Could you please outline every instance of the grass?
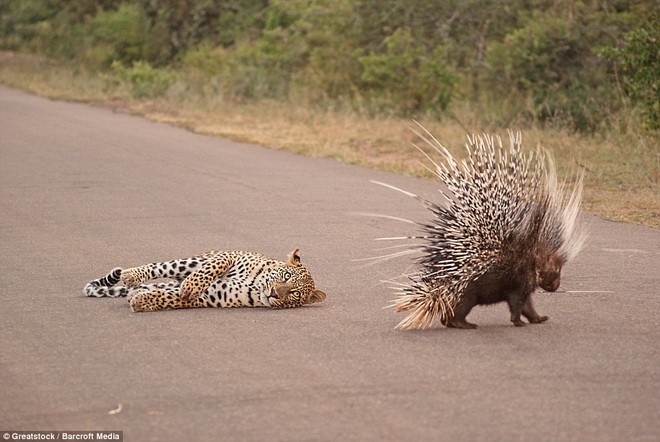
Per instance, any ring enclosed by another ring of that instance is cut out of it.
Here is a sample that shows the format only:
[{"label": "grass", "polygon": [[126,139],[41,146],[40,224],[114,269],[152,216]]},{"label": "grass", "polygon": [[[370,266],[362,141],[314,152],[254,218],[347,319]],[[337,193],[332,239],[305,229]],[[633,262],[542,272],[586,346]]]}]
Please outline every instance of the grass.
[{"label": "grass", "polygon": [[[189,85],[181,81],[171,87],[165,96],[154,99],[133,99],[127,86],[120,83],[110,74],[92,74],[84,70],[32,55],[0,52],[0,83],[55,99],[88,102],[143,116],[150,119],[182,126],[199,133],[220,136],[312,156],[329,157],[344,162],[416,176],[429,177],[429,173],[420,162],[423,158],[410,144],[415,141],[411,120],[391,117],[373,118],[347,111],[330,111],[308,106],[274,101],[244,102],[223,99],[222,94],[196,91]],[[592,137],[575,135],[564,131],[535,128],[523,130],[523,141],[529,146],[542,145],[554,155],[560,171],[566,171],[567,176],[579,169],[585,170],[585,188],[583,209],[614,220],[660,227],[660,197],[657,190],[660,177],[660,155],[657,135],[629,129],[632,125],[623,121],[619,130]],[[465,130],[481,131],[478,120],[465,109],[461,114],[462,125],[457,119],[438,121],[423,118],[420,122],[448,147],[459,148],[465,143]],[[497,131],[506,136],[505,129]]]}]

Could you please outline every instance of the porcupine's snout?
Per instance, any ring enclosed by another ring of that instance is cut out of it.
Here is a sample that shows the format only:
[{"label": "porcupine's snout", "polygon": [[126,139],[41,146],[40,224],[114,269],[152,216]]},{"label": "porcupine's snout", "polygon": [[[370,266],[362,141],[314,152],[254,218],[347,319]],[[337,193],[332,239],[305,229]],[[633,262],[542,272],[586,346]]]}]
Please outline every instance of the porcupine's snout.
[{"label": "porcupine's snout", "polygon": [[548,257],[542,264],[538,272],[538,284],[544,291],[553,292],[559,288],[561,280],[561,270],[566,260],[561,254],[555,252]]},{"label": "porcupine's snout", "polygon": [[560,284],[560,274],[558,273],[552,276],[548,276],[548,279],[541,278],[539,285],[543,290],[550,292],[554,292],[559,288]]}]

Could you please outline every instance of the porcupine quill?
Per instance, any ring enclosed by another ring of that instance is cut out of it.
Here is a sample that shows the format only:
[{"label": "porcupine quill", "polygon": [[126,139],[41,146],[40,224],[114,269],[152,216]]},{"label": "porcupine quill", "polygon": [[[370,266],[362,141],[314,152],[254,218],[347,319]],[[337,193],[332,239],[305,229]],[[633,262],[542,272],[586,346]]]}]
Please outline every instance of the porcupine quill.
[{"label": "porcupine quill", "polygon": [[530,295],[539,287],[553,292],[559,288],[562,267],[579,252],[587,236],[577,225],[582,189],[582,173],[578,175],[572,188],[558,182],[554,162],[550,154],[540,149],[523,152],[521,133],[509,131],[509,147],[504,149],[501,139],[487,134],[468,136],[466,160],[457,161],[447,149],[420,124],[423,133],[415,132],[439,157],[439,162],[417,145],[433,166],[432,172],[448,190],[441,190],[444,202],[436,203],[385,183],[373,182],[399,191],[421,202],[433,214],[429,220],[419,225],[422,234],[382,239],[422,241],[410,246],[409,250],[379,257],[385,259],[417,251],[422,253],[417,262],[419,271],[408,277],[408,282],[397,285],[395,298],[388,307],[408,314],[396,327],[400,329],[426,329],[439,319],[445,326],[459,328],[476,328],[465,319],[474,306],[507,301],[511,312],[511,322],[522,327],[521,314],[532,323],[545,322],[549,317],[539,315],[534,309]]}]

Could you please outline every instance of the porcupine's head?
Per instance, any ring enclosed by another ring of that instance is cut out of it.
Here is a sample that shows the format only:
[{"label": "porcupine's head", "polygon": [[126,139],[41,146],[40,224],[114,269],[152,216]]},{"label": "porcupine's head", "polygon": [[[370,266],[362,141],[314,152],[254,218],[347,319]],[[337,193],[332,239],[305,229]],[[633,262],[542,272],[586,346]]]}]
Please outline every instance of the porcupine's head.
[{"label": "porcupine's head", "polygon": [[561,270],[565,262],[564,258],[557,253],[554,253],[544,259],[539,260],[536,265],[537,283],[544,291],[553,292],[559,288],[561,280]]},{"label": "porcupine's head", "polygon": [[540,219],[538,230],[535,234],[534,256],[537,282],[538,286],[547,292],[554,292],[559,288],[561,281],[561,269],[581,250],[587,235],[575,226],[581,201],[582,183],[582,175],[579,175],[570,194],[566,192],[566,183],[558,184],[555,168],[551,155],[545,154],[544,162],[546,166],[541,185],[537,194],[540,201]]}]

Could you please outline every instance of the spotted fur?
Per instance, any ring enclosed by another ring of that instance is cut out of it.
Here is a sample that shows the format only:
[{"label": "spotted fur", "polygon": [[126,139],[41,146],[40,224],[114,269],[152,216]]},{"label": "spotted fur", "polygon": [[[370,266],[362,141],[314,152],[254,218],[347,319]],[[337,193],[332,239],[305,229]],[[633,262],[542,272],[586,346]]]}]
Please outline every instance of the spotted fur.
[{"label": "spotted fur", "polygon": [[103,277],[89,282],[84,289],[85,296],[94,297],[109,297],[126,296],[127,291],[125,287],[112,287],[120,281],[122,272],[122,268],[114,268],[112,271]]},{"label": "spotted fur", "polygon": [[[113,297],[126,296],[133,311],[154,311],[168,309],[212,307],[253,307],[290,308],[325,301],[326,294],[317,288],[309,272],[302,264],[297,249],[290,253],[286,262],[271,259],[257,253],[237,251],[221,252],[211,252],[190,258],[150,264],[127,269],[115,268],[108,275],[90,282],[83,289],[87,297]],[[165,282],[150,282],[158,279],[169,279]]]}]

